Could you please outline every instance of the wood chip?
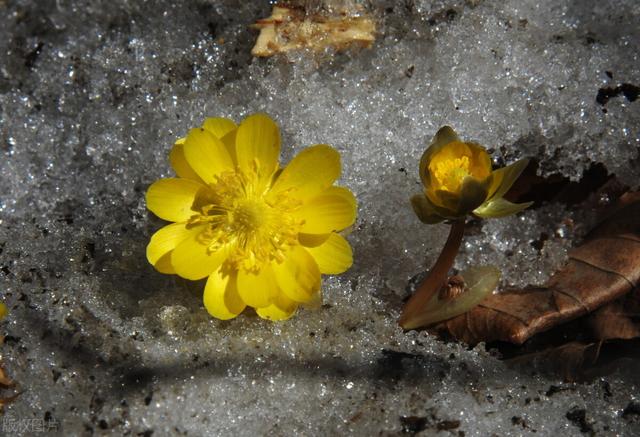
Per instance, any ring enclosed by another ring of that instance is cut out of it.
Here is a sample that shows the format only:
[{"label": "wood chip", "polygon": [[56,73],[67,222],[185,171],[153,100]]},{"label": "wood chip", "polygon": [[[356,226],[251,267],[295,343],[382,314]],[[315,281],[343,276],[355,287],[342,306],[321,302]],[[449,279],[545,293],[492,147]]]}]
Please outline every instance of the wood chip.
[{"label": "wood chip", "polygon": [[365,14],[360,5],[358,14],[349,14],[345,12],[328,16],[321,14],[307,16],[302,9],[277,6],[273,7],[271,16],[265,19],[258,20],[253,27],[260,29],[260,34],[252,51],[253,56],[266,57],[294,50],[307,49],[315,51],[321,51],[329,47],[341,51],[353,46],[370,47],[375,39],[375,21]]}]

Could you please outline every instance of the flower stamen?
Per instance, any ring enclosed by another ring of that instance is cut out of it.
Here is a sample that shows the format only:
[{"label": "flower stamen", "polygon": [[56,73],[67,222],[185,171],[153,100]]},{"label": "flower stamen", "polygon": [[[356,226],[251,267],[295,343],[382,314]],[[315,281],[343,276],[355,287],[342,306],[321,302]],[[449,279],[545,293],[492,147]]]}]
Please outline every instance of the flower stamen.
[{"label": "flower stamen", "polygon": [[449,159],[436,163],[434,173],[437,180],[444,189],[450,192],[457,192],[460,188],[462,182],[466,176],[470,175],[470,169],[469,171],[470,161],[466,155],[459,158]]},{"label": "flower stamen", "polygon": [[222,173],[200,196],[200,202],[207,202],[199,208],[200,213],[195,215],[188,221],[188,225],[207,224],[208,228],[198,236],[198,241],[207,246],[208,252],[214,252],[227,245],[232,245],[233,249],[226,262],[233,268],[257,273],[264,264],[271,261],[283,262],[288,247],[297,244],[297,238],[302,222],[293,217],[292,213],[301,203],[284,194],[274,203],[268,203],[259,192],[259,166],[257,162],[248,169]]}]

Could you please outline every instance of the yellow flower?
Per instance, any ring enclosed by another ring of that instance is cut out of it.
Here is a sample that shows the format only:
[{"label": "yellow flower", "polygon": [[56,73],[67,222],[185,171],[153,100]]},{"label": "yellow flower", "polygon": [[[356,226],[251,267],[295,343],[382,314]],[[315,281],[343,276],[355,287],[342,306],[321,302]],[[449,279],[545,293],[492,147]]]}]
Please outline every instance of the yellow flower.
[{"label": "yellow flower", "polygon": [[451,127],[445,126],[438,131],[432,142],[422,156],[419,170],[425,193],[414,195],[411,199],[413,209],[422,222],[432,224],[448,219],[454,220],[462,218],[470,213],[481,218],[501,217],[515,213],[529,207],[531,203],[514,204],[504,199],[503,197],[527,165],[528,159],[520,160],[509,166],[492,171],[490,156],[483,147],[474,143],[462,142]]},{"label": "yellow flower", "polygon": [[192,129],[185,138],[178,140],[170,154],[170,161],[179,178],[161,179],[150,186],[146,195],[147,207],[160,218],[173,222],[153,235],[147,248],[147,259],[158,271],[194,280],[208,277],[204,292],[204,305],[211,315],[220,319],[229,319],[237,316],[248,306],[255,308],[259,316],[273,320],[289,319],[300,304],[310,303],[319,300],[321,275],[342,273],[352,265],[352,252],[349,243],[336,232],[353,225],[356,214],[356,200],[348,189],[332,185],[340,175],[340,157],[337,151],[328,145],[315,145],[301,152],[283,169],[279,168],[280,132],[274,121],[264,114],[254,114],[243,120],[239,126],[229,119],[209,117],[200,128]]}]

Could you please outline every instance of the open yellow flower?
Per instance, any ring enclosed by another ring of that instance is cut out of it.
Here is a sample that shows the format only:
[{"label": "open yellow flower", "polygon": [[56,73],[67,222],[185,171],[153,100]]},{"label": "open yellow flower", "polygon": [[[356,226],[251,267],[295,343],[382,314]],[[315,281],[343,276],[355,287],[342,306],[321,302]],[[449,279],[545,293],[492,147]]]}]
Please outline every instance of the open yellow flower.
[{"label": "open yellow flower", "polygon": [[492,171],[490,156],[483,147],[474,143],[462,142],[451,127],[445,126],[438,131],[432,142],[422,156],[419,169],[421,179],[424,186],[424,194],[416,194],[410,199],[415,212],[422,222],[433,224],[448,219],[455,220],[463,217],[470,213],[478,217],[487,218],[501,217],[515,213],[529,207],[531,203],[514,204],[504,199],[503,197],[527,165],[528,159],[520,160],[509,166]]},{"label": "open yellow flower", "polygon": [[349,243],[337,232],[353,225],[356,215],[356,200],[347,188],[332,186],[340,175],[340,157],[337,151],[328,145],[316,145],[303,150],[283,169],[279,168],[280,132],[274,121],[264,114],[255,114],[245,118],[238,127],[233,121],[222,118],[208,118],[200,128],[191,129],[186,138],[178,140],[170,153],[170,161],[179,178],[161,179],[150,186],[146,196],[147,207],[160,218],[174,223],[164,227],[153,235],[147,248],[147,259],[158,271],[194,280],[208,277],[204,292],[204,305],[211,315],[220,319],[229,319],[237,316],[248,306],[253,307],[261,317],[273,320],[289,319],[300,304],[310,303],[319,300],[321,274],[339,274],[352,265],[352,252]]}]

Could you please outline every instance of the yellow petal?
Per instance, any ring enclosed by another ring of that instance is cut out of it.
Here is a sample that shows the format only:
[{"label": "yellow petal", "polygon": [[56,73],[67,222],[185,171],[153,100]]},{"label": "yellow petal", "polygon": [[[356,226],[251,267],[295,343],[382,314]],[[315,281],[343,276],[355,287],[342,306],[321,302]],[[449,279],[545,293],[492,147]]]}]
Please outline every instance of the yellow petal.
[{"label": "yellow petal", "polygon": [[422,155],[419,166],[419,173],[424,186],[428,187],[430,183],[429,178],[428,166],[434,154],[438,152],[446,145],[453,142],[460,142],[460,139],[453,129],[449,126],[445,126],[439,129],[431,143]]},{"label": "yellow petal", "polygon": [[176,274],[175,270],[171,262],[171,256],[172,252],[168,252],[159,259],[154,265],[155,269],[159,272],[165,274]]},{"label": "yellow petal", "polygon": [[416,194],[411,197],[411,204],[415,213],[420,220],[424,223],[429,224],[433,224],[438,223],[444,220],[445,218],[439,215],[434,206],[431,202],[425,195],[421,194]]},{"label": "yellow petal", "polygon": [[310,234],[298,233],[298,240],[301,245],[305,247],[315,247],[320,245],[324,243],[333,233],[319,234]]},{"label": "yellow petal", "polygon": [[236,153],[238,166],[242,169],[250,169],[257,164],[261,180],[266,180],[270,178],[278,166],[278,161],[280,150],[280,137],[279,128],[271,118],[264,114],[254,114],[244,119],[241,123],[236,133]]},{"label": "yellow petal", "polygon": [[275,298],[272,304],[263,308],[257,308],[256,311],[261,318],[273,321],[281,321],[290,318],[295,312],[298,306],[299,305],[282,294]]},{"label": "yellow petal", "polygon": [[460,194],[460,201],[457,210],[458,214],[467,214],[479,206],[486,200],[488,192],[488,186],[490,182],[490,178],[488,178],[484,181],[479,181],[471,177],[465,177],[462,186]]},{"label": "yellow petal", "polygon": [[326,242],[316,247],[305,248],[315,260],[321,273],[326,274],[340,274],[350,268],[353,262],[353,258],[352,249],[347,240],[338,234],[332,233]]},{"label": "yellow petal", "polygon": [[165,220],[175,222],[183,222],[189,219],[195,212],[192,208],[196,195],[200,189],[204,187],[201,183],[189,179],[175,178],[159,179],[150,186],[146,194],[146,198],[147,208],[159,217]]},{"label": "yellow petal", "polygon": [[356,216],[356,201],[354,196],[348,189],[341,187],[331,187],[307,202],[293,214],[298,218],[304,220],[300,232],[314,234],[323,234],[341,230],[349,226],[354,223]]},{"label": "yellow petal", "polygon": [[186,160],[190,166],[200,178],[207,183],[211,183],[215,181],[215,176],[225,171],[229,171],[234,169],[234,165],[232,159],[222,141],[208,131],[203,128],[191,129],[184,143],[184,153]]},{"label": "yellow petal", "polygon": [[446,190],[428,190],[425,192],[431,204],[438,214],[445,218],[454,219],[459,218],[464,216],[483,203],[487,196],[488,186],[491,178],[489,177],[484,181],[479,181],[470,176],[464,178],[459,193],[453,193]]},{"label": "yellow petal", "polygon": [[203,299],[204,305],[209,314],[219,319],[224,320],[232,319],[242,312],[245,308],[245,304],[241,299],[238,293],[237,284],[237,278],[235,273],[223,273],[223,268],[219,268],[210,275],[205,286]]},{"label": "yellow petal", "polygon": [[187,279],[196,280],[206,277],[219,267],[228,257],[231,247],[225,246],[213,252],[209,251],[208,246],[210,242],[205,239],[203,233],[209,227],[206,225],[202,225],[194,228],[193,232],[173,250],[171,257],[171,262],[175,270],[178,275]]},{"label": "yellow petal", "polygon": [[505,195],[527,166],[529,162],[529,159],[522,159],[508,166],[495,170],[492,174],[493,178],[491,186],[489,190],[489,199],[502,197]]},{"label": "yellow petal", "polygon": [[447,219],[452,219],[459,218],[457,214],[457,206],[459,203],[459,194],[450,193],[444,190],[439,190],[435,191],[432,189],[426,190],[425,188],[424,194],[429,204],[429,208],[433,208],[437,214]]},{"label": "yellow petal", "polygon": [[320,289],[320,271],[314,258],[302,246],[293,246],[282,263],[273,262],[272,267],[276,281],[282,292],[291,300],[302,303],[310,302]]},{"label": "yellow petal", "polygon": [[218,117],[213,118],[207,118],[202,126],[203,128],[211,133],[219,139],[221,139],[230,132],[237,129],[237,125],[233,121],[229,119]]},{"label": "yellow petal", "polygon": [[236,144],[236,139],[237,129],[231,131],[222,137],[221,140],[225,147],[235,166],[237,165],[236,147],[235,142]]},{"label": "yellow petal", "polygon": [[[185,223],[173,223],[162,228],[153,234],[146,249],[147,260],[159,270],[164,273],[173,273],[173,268],[167,272],[167,261],[166,256],[174,249],[192,233],[194,232],[193,228],[188,230]],[[161,260],[160,268],[157,266]]]},{"label": "yellow petal", "polygon": [[449,126],[444,126],[438,130],[431,145],[438,148],[453,142],[459,142],[460,138],[454,130],[454,129]]},{"label": "yellow petal", "polygon": [[320,193],[329,187],[339,178],[341,169],[340,156],[338,152],[330,146],[326,145],[315,145],[304,150],[295,157],[284,169],[275,181],[269,194],[272,197],[284,191],[299,199],[308,199]]},{"label": "yellow petal", "polygon": [[498,218],[514,214],[527,208],[534,203],[533,202],[529,202],[517,204],[512,203],[502,198],[493,198],[493,199],[483,204],[472,212],[477,216],[484,218]]},{"label": "yellow petal", "polygon": [[1,320],[6,317],[7,313],[8,315],[8,310],[6,306],[3,302],[0,302],[0,320]]},{"label": "yellow petal", "polygon": [[265,265],[256,273],[248,272],[243,269],[238,270],[237,281],[238,292],[241,298],[246,305],[256,308],[263,308],[271,305],[272,301],[280,292],[280,291],[273,272],[269,265]]},{"label": "yellow petal", "polygon": [[189,179],[197,181],[203,183],[202,179],[198,176],[188,163],[184,155],[184,138],[176,142],[173,147],[170,153],[169,157],[170,163],[177,175],[181,178]]},{"label": "yellow petal", "polygon": [[492,168],[491,157],[484,147],[478,144],[469,142],[470,143],[466,143],[472,153],[470,161],[470,173],[476,180],[485,180],[491,174]]}]

